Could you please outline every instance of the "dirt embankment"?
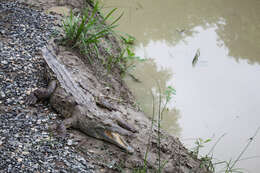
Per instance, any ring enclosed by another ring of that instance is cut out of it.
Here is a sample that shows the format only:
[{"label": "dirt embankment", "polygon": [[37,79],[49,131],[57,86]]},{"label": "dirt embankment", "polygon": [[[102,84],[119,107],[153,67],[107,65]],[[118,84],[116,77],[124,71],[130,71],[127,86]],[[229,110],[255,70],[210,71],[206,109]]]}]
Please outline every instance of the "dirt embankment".
[{"label": "dirt embankment", "polygon": [[[119,115],[126,121],[134,125],[137,130],[134,136],[126,137],[127,143],[134,148],[134,154],[129,154],[114,145],[105,142],[85,135],[73,129],[69,130],[70,136],[67,140],[68,146],[60,146],[79,155],[85,159],[84,164],[94,165],[94,172],[133,172],[134,168],[143,167],[147,147],[150,146],[147,157],[147,164],[150,170],[149,172],[154,172],[158,164],[158,151],[160,150],[162,162],[167,161],[162,172],[175,173],[208,172],[200,168],[200,161],[191,157],[187,150],[178,139],[161,131],[162,138],[159,146],[157,138],[157,133],[158,129],[154,126],[151,130],[151,121],[140,112],[133,106],[134,99],[131,93],[127,88],[121,78],[119,69],[115,66],[109,74],[104,66],[104,62],[108,57],[104,51],[107,45],[112,45],[111,51],[114,55],[118,55],[121,48],[119,40],[111,34],[102,39],[99,49],[103,58],[98,57],[94,54],[86,55],[94,61],[90,64],[87,58],[79,54],[77,50],[71,50],[67,48],[61,48],[60,53],[63,57],[63,65],[72,67],[77,65],[78,61],[73,62],[73,57],[77,57],[82,60],[81,65],[85,65],[86,78],[88,81],[88,86],[87,90],[96,95],[106,95],[110,98],[117,98],[121,101],[114,101],[113,103],[119,111]],[[59,27],[61,24],[62,16],[58,14],[61,8],[65,9],[69,8],[80,11],[84,7],[91,9],[92,5],[88,1],[78,0],[20,0],[19,2],[25,3],[29,7],[33,9],[43,10],[44,12],[57,11],[49,13],[54,17],[52,22],[56,24],[56,30],[62,31]],[[30,90],[34,86],[47,86],[43,72],[34,74],[34,80],[30,82],[35,84],[27,85],[24,92]],[[46,104],[37,104],[34,108],[23,106],[24,109],[33,109],[37,115],[40,109],[44,109],[54,113]],[[37,57],[41,67],[46,65],[40,53],[35,53],[29,56]],[[57,170],[65,164],[59,157],[58,153],[56,166]],[[50,123],[54,123],[50,121],[60,121],[50,117],[50,119],[44,121]],[[80,167],[76,172],[80,172],[85,168]],[[18,104],[23,105],[22,99]],[[71,168],[72,173],[77,169]],[[1,109],[0,113],[7,110]],[[104,112],[109,113],[109,110],[104,110]],[[74,167],[73,166],[65,163],[69,167]],[[90,165],[84,169],[90,169]],[[46,136],[51,135],[46,132]],[[5,40],[0,38],[3,43]],[[21,159],[17,160],[22,163]],[[37,163],[41,167],[41,163]],[[45,68],[38,68],[43,70]]]}]

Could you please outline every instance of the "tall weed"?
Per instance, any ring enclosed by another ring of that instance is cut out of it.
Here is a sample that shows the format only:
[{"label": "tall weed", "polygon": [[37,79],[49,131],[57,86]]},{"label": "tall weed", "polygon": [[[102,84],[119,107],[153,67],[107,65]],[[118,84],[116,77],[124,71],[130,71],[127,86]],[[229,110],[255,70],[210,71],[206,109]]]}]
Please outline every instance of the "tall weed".
[{"label": "tall weed", "polygon": [[112,9],[103,19],[102,21],[99,21],[97,14],[99,7],[99,6],[98,2],[96,2],[93,8],[92,12],[91,12],[86,8],[82,14],[83,15],[78,14],[78,15],[73,14],[72,10],[69,15],[63,22],[63,26],[65,33],[64,43],[69,46],[79,48],[80,52],[85,54],[91,52],[93,47],[97,54],[98,54],[98,44],[100,40],[99,39],[105,36],[111,32],[117,25],[116,24],[123,14],[122,14],[117,18],[109,24],[106,24],[106,22],[116,10],[116,8]]}]

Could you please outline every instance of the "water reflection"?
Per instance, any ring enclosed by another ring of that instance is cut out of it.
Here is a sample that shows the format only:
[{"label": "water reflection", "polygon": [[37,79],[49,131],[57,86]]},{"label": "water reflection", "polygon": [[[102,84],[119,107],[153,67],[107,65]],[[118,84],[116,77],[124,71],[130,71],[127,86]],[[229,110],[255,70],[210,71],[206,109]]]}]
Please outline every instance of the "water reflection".
[{"label": "water reflection", "polygon": [[[260,74],[260,1],[256,0],[247,1],[243,0],[198,0],[194,1],[186,0],[105,0],[112,7],[118,6],[126,14],[121,22],[119,30],[131,34],[136,37],[138,41],[135,51],[138,56],[153,59],[143,64],[139,64],[134,74],[141,80],[143,84],[137,84],[128,79],[128,83],[143,106],[146,113],[151,114],[151,97],[149,92],[151,88],[155,90],[157,86],[155,80],[160,81],[160,85],[164,87],[171,85],[176,88],[177,94],[170,106],[171,114],[165,117],[164,128],[173,133],[181,136],[185,144],[189,146],[194,142],[186,139],[201,137],[206,138],[212,137],[216,138],[227,132],[226,137],[218,144],[214,152],[216,157],[222,160],[234,159],[246,144],[249,138],[260,124],[260,94],[259,90],[260,86],[259,78]],[[255,172],[260,169],[259,159],[239,161],[239,166]],[[259,155],[259,134],[243,157]],[[195,67],[192,69],[192,61],[198,48],[201,54]],[[210,146],[205,148],[205,152],[209,150]]]},{"label": "water reflection", "polygon": [[[140,83],[132,82],[131,78],[126,78],[126,83],[131,83],[130,88],[133,92],[141,107],[146,114],[151,117],[155,115],[155,120],[158,115],[159,99],[159,93],[163,94],[167,87],[171,85],[169,81],[172,77],[171,69],[161,67],[160,69],[152,58],[144,62],[139,64],[134,73],[135,77],[136,77],[142,82]],[[162,121],[162,126],[165,127],[168,132],[175,135],[180,135],[181,128],[178,123],[178,119],[180,118],[180,114],[179,110],[172,106],[171,107],[167,107],[168,109],[164,111]],[[165,97],[163,97],[162,104],[166,103],[165,102]],[[172,101],[171,104],[175,104]],[[154,114],[153,111],[153,106],[154,108]]]},{"label": "water reflection", "polygon": [[[118,13],[123,11],[125,14],[120,22],[119,30],[134,35],[145,47],[149,42],[150,40],[157,41],[166,41],[167,44],[174,45],[184,38],[195,34],[194,27],[199,26],[205,29],[209,28],[218,23],[218,29],[216,32],[229,50],[230,57],[245,59],[252,63],[256,62],[260,63],[259,54],[260,56],[260,10],[260,1],[256,0],[244,1],[246,0],[213,0],[215,1],[203,0],[192,1],[186,0],[165,0],[161,1],[155,0],[106,0],[104,3],[104,8],[109,10],[113,7],[118,7],[119,9]],[[177,31],[182,30],[186,31],[182,34]]]}]

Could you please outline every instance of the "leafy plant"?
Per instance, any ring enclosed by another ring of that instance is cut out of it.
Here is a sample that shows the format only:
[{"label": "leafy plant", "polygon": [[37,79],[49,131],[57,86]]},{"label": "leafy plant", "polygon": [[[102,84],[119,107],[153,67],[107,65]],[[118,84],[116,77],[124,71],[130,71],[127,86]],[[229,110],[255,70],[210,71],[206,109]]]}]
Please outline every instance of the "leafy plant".
[{"label": "leafy plant", "polygon": [[[151,134],[153,131],[153,127],[154,127],[156,122],[157,122],[157,127],[158,127],[157,133],[157,137],[158,159],[158,165],[156,169],[157,170],[153,170],[154,172],[161,173],[163,172],[163,169],[167,162],[167,160],[166,160],[162,162],[161,157],[161,147],[160,149],[161,141],[161,137],[162,139],[161,132],[161,121],[162,115],[165,109],[165,108],[171,99],[172,97],[172,95],[176,94],[176,92],[174,88],[170,86],[165,90],[164,94],[162,94],[160,86],[157,81],[159,92],[158,100],[159,98],[158,107],[159,110],[158,113],[157,121],[155,119],[155,107],[156,109],[155,102],[155,97],[152,91],[150,91],[152,98],[152,109],[153,109],[152,113],[152,117],[150,130]],[[153,135],[149,135],[148,142],[144,158],[144,162],[143,166],[135,169],[133,169],[133,173],[146,173],[149,171],[147,161],[148,156],[151,144],[151,136]],[[165,103],[162,108],[162,101],[165,100],[167,101]]]},{"label": "leafy plant", "polygon": [[176,95],[176,91],[172,86],[168,86],[165,91],[165,93],[166,103],[167,103],[171,100],[173,95]]},{"label": "leafy plant", "polygon": [[131,71],[131,70],[135,68],[135,65],[136,61],[141,62],[145,61],[145,59],[139,58],[141,57],[135,55],[135,54],[129,46],[127,46],[125,50],[124,49],[120,55],[118,60],[121,71],[121,75],[124,77],[126,73]]},{"label": "leafy plant", "polygon": [[110,72],[112,67],[116,66],[117,64],[120,69],[121,75],[123,77],[133,69],[135,68],[135,64],[138,60],[138,62],[142,62],[146,60],[141,58],[140,57],[135,55],[135,54],[132,50],[130,46],[126,46],[126,48],[122,50],[118,57],[117,57],[113,55],[109,55],[104,63],[108,72]]},{"label": "leafy plant", "polygon": [[[217,144],[226,134],[224,134],[220,137],[218,139],[208,153],[204,156],[202,156],[199,158],[199,152],[202,147],[204,147],[204,143],[205,144],[211,141],[211,139],[208,139],[204,140],[200,138],[196,140],[195,145],[196,143],[196,145],[191,153],[193,156],[197,158],[201,160],[200,168],[201,167],[203,167],[208,169],[209,171],[214,172],[215,172],[215,166],[218,165],[224,164],[224,168],[218,172],[223,173],[242,173],[245,171],[241,168],[236,168],[237,163],[241,160],[244,160],[242,157],[256,136],[260,129],[260,127],[258,127],[253,136],[249,138],[249,140],[245,147],[244,147],[235,160],[230,159],[229,161],[222,161],[213,163],[213,153],[212,153],[214,149]],[[256,157],[251,157],[254,158]]]},{"label": "leafy plant", "polygon": [[[117,26],[116,24],[123,14],[122,14],[117,18],[109,24],[105,24],[106,22],[116,10],[116,8],[112,9],[103,19],[102,21],[99,21],[97,16],[97,12],[99,7],[97,1],[93,8],[92,12],[91,12],[86,8],[81,16],[79,13],[78,15],[74,15],[72,11],[70,12],[70,16],[67,17],[63,22],[63,26],[65,33],[64,43],[74,48],[75,47],[79,48],[80,52],[85,54],[91,52],[91,51],[93,47],[96,52],[97,55],[98,53],[98,47],[99,39],[105,36],[109,33],[111,32],[111,30]],[[89,58],[90,62],[92,61]]]},{"label": "leafy plant", "polygon": [[[154,171],[159,173],[163,172],[163,169],[167,162],[167,160],[166,160],[162,162],[161,157],[161,137],[162,139],[161,132],[161,124],[162,116],[164,112],[166,107],[170,100],[171,100],[172,96],[176,94],[176,92],[174,88],[170,86],[165,90],[164,94],[162,94],[160,85],[159,84],[157,80],[157,84],[159,92],[159,98],[158,107],[157,126],[158,127],[157,134],[158,160],[158,165],[156,170]],[[140,173],[147,173],[148,169],[147,164],[147,158],[149,153],[150,145],[150,140],[151,136],[150,134],[148,144],[145,155],[144,161],[144,165],[141,169],[140,167],[137,172]],[[152,105],[153,111],[152,116],[151,127],[150,131],[152,132],[152,130],[155,124],[155,104],[154,100],[155,100],[153,92],[151,90],[152,100]],[[165,100],[165,102],[163,106],[162,105],[163,100]]]},{"label": "leafy plant", "polygon": [[226,166],[225,171],[225,173],[241,172],[242,173],[242,169],[240,168],[235,168],[235,167],[238,162],[242,157],[243,155],[251,144],[255,138],[258,133],[260,129],[260,127],[258,127],[253,136],[249,138],[249,140],[245,147],[242,150],[239,154],[237,158],[233,161],[231,160],[227,162],[227,161],[224,162]]},{"label": "leafy plant", "polygon": [[213,172],[215,172],[215,166],[212,161],[213,160],[213,156],[211,155],[212,156],[207,155],[200,158],[201,163],[200,164],[200,168],[205,168],[210,171]]},{"label": "leafy plant", "polygon": [[[176,93],[175,89],[173,87],[169,86],[167,88],[164,93],[164,95],[162,93],[161,88],[157,80],[157,84],[159,92],[159,96],[158,113],[157,123],[158,129],[157,133],[158,149],[158,172],[161,173],[163,168],[167,162],[168,161],[161,162],[161,153],[160,148],[162,135],[161,137],[161,121],[163,117],[163,114],[168,104],[172,97],[172,95],[175,95]],[[165,101],[165,102],[163,106],[162,107],[163,98]],[[161,96],[164,96],[164,98],[163,97]]]},{"label": "leafy plant", "polygon": [[204,140],[200,138],[198,138],[195,142],[195,146],[192,150],[192,155],[196,158],[198,158],[200,149],[204,147],[205,144],[211,141],[211,139],[208,139]]},{"label": "leafy plant", "polygon": [[128,45],[133,45],[136,40],[134,37],[128,34],[127,33],[126,37],[122,36],[120,36],[124,43]]}]

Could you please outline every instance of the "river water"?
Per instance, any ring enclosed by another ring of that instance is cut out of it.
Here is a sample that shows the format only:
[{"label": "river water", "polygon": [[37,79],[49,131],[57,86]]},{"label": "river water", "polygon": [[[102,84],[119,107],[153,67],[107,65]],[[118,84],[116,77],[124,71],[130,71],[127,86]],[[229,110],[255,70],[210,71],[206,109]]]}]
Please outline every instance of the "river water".
[{"label": "river water", "polygon": [[[194,145],[195,139],[200,138],[205,139],[212,138],[212,142],[205,144],[200,153],[205,155],[211,148],[220,136],[225,135],[213,150],[215,161],[235,160],[260,125],[260,0],[154,0],[105,0],[103,3],[105,12],[115,7],[119,8],[118,13],[125,12],[119,23],[118,30],[133,35],[137,40],[134,48],[135,54],[148,60],[138,64],[132,74],[143,82],[137,83],[127,76],[126,81],[133,92],[144,111],[148,116],[152,116],[152,101],[151,90],[158,94],[158,85],[163,92],[168,85],[176,88],[176,94],[168,105],[168,109],[163,116],[163,128],[173,135],[178,136],[185,145],[191,149]],[[237,167],[246,169],[242,172],[258,173],[260,169],[260,134],[257,135],[238,163]],[[201,51],[197,62],[192,66],[192,62],[198,49]]]}]

